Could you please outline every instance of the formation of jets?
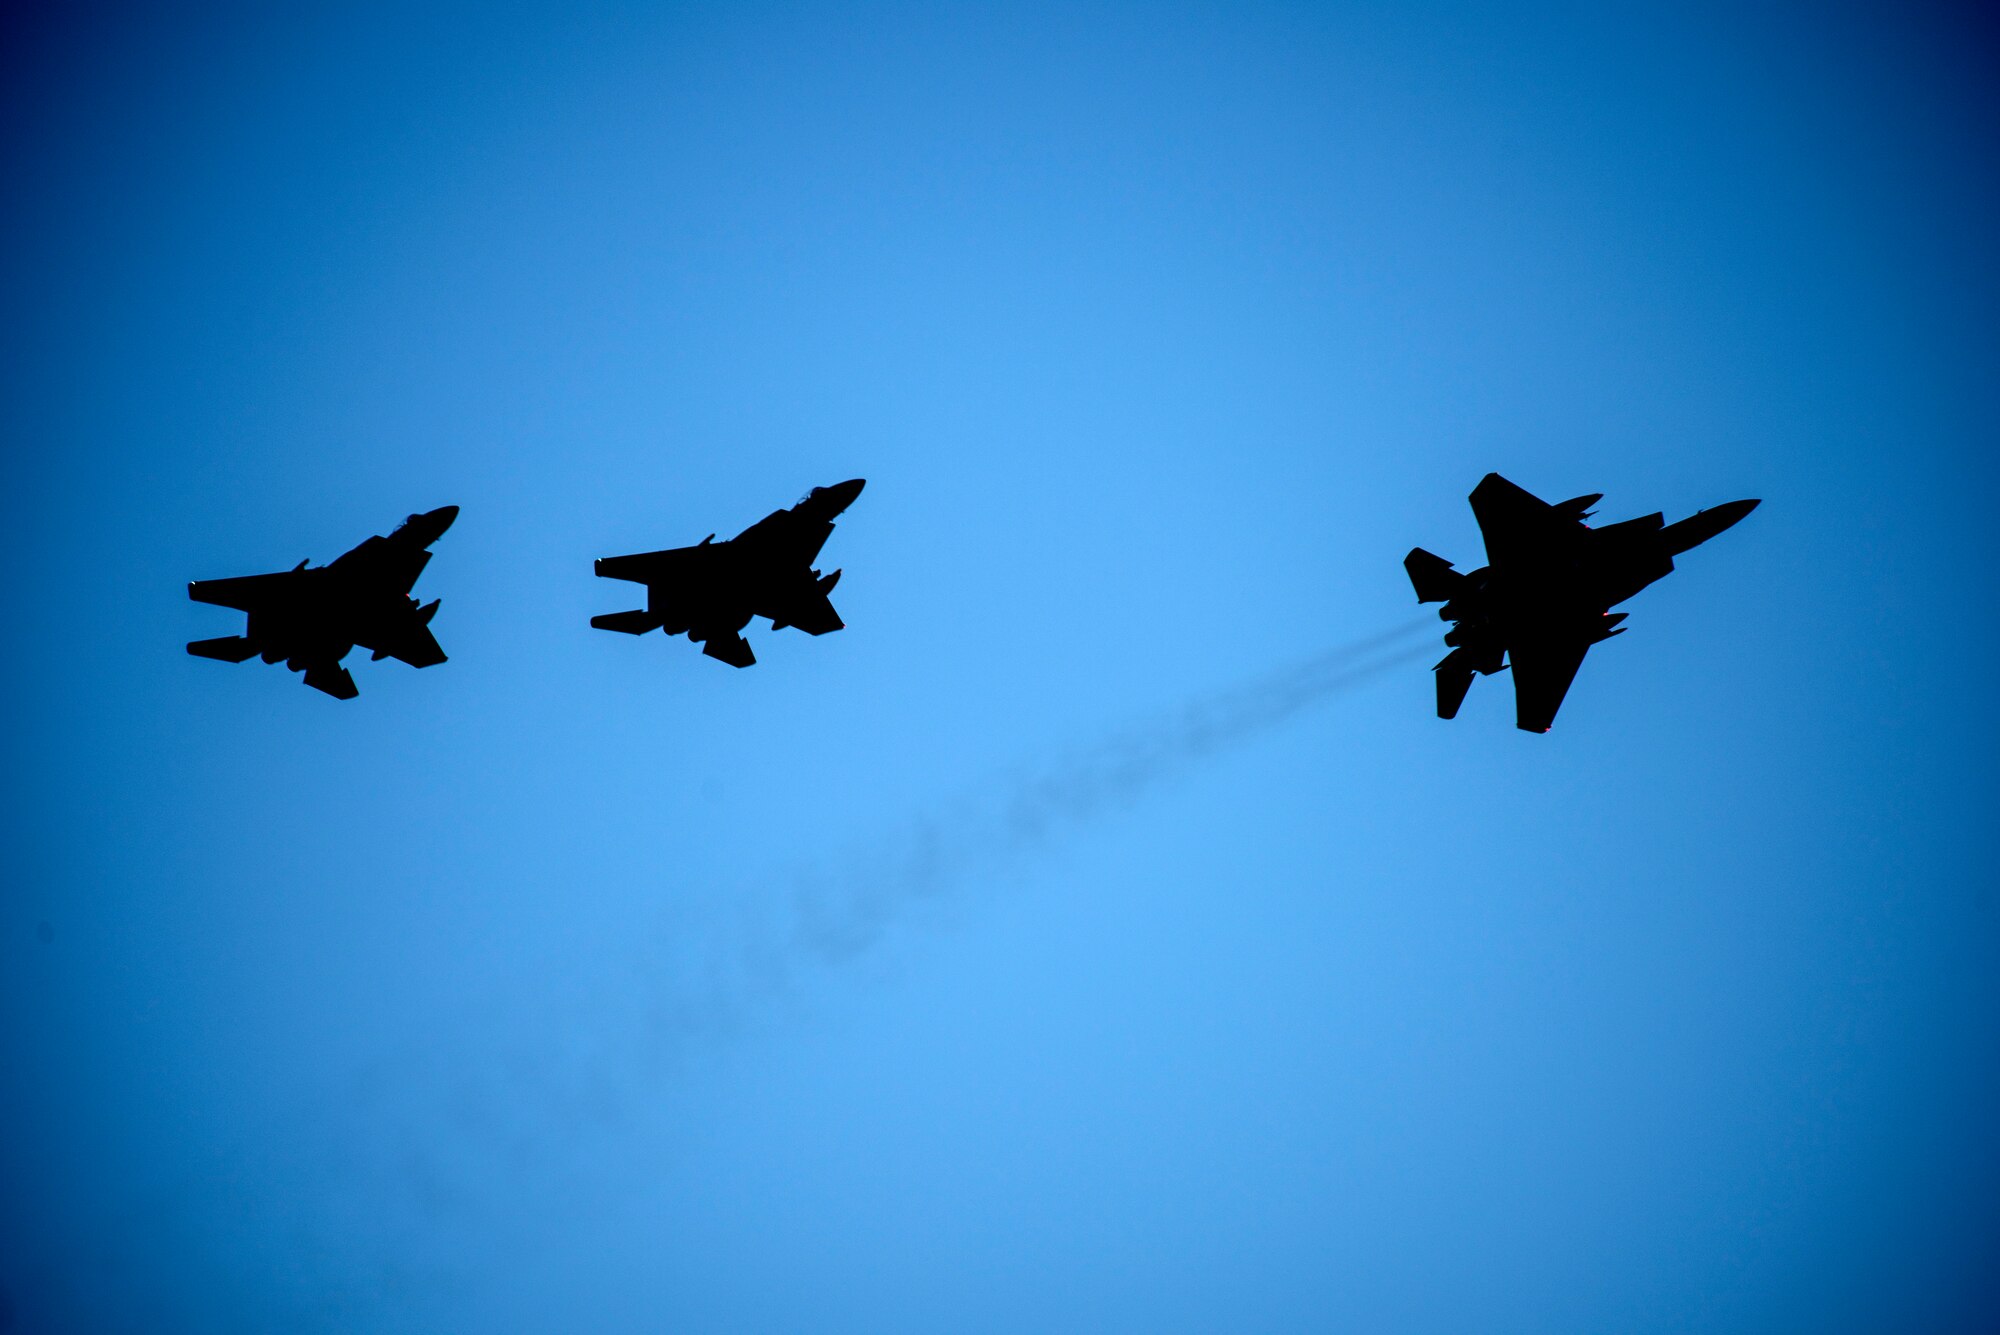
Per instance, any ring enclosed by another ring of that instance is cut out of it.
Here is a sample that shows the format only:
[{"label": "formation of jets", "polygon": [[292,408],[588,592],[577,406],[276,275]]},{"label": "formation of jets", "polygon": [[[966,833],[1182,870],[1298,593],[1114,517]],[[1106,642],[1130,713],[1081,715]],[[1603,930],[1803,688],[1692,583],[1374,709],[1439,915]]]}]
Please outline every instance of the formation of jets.
[{"label": "formation of jets", "polygon": [[[1673,558],[1739,522],[1759,501],[1737,500],[1668,525],[1658,513],[1595,529],[1585,524],[1598,494],[1550,505],[1495,473],[1486,475],[1469,497],[1487,548],[1487,565],[1467,572],[1418,547],[1403,562],[1420,602],[1441,602],[1450,652],[1435,666],[1438,715],[1454,718],[1475,676],[1512,670],[1519,728],[1547,732],[1589,647],[1623,632],[1626,614],[1609,611],[1673,570]],[[305,684],[342,700],[359,694],[342,660],[357,645],[422,669],[447,660],[429,627],[439,601],[421,604],[410,592],[458,510],[447,506],[410,517],[391,534],[369,538],[325,566],[190,583],[190,598],[247,613],[245,634],[191,642],[188,653],[238,664],[256,655],[302,673]],[[591,617],[592,627],[638,636],[657,629],[702,645],[703,654],[742,669],[756,660],[741,632],[755,616],[817,636],[845,628],[829,597],[842,571],[822,576],[813,565],[841,516],[866,485],[856,479],[813,489],[795,505],[768,515],[730,540],[598,559],[595,574],[645,586],[646,607]]]},{"label": "formation of jets", "polygon": [[[291,571],[191,582],[190,599],[242,610],[249,616],[245,634],[190,642],[188,653],[238,664],[256,655],[304,674],[304,683],[342,700],[359,694],[341,660],[357,645],[421,668],[447,661],[429,626],[439,601],[420,606],[410,591],[432,555],[428,549],[455,520],[459,508],[448,506],[410,517],[388,537],[373,536],[322,568],[302,561]],[[864,489],[863,479],[812,489],[798,504],[767,516],[731,540],[717,543],[713,534],[695,546],[602,559],[594,563],[597,575],[646,585],[647,608],[592,617],[592,626],[637,635],[658,628],[703,644],[705,654],[740,668],[756,661],[741,632],[753,616],[768,616],[776,630],[792,625],[815,636],[844,628],[828,597],[841,571],[822,577],[812,566],[839,516]]]}]

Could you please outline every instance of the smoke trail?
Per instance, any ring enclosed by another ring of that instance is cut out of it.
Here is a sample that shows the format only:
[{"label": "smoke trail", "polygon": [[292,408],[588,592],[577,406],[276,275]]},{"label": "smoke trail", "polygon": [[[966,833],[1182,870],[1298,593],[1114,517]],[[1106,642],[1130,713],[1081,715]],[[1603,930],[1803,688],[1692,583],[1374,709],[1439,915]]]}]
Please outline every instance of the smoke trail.
[{"label": "smoke trail", "polygon": [[616,1195],[595,1147],[668,1117],[675,1072],[707,1042],[728,1037],[756,1019],[804,973],[862,956],[923,906],[966,891],[1141,799],[1204,762],[1436,650],[1411,641],[1429,618],[1325,652],[1241,686],[1197,698],[1038,763],[1004,772],[846,855],[747,887],[714,918],[673,907],[618,960],[606,961],[606,985],[581,1016],[572,1001],[547,1008],[565,1019],[537,1021],[532,982],[442,1048],[436,1039],[390,1054],[328,1104],[311,1160],[287,1170],[319,1183],[321,1217],[305,1225],[294,1252],[326,1258],[310,1285],[334,1308],[442,1312],[460,1302],[484,1263],[462,1251],[521,1215],[522,1200],[573,1202]]},{"label": "smoke trail", "polygon": [[900,835],[853,853],[837,865],[794,872],[779,927],[765,926],[762,940],[746,944],[764,984],[779,982],[790,961],[839,962],[869,948],[909,908],[997,871],[1061,836],[1126,806],[1209,758],[1280,725],[1313,704],[1351,690],[1436,651],[1429,643],[1409,644],[1414,633],[1434,626],[1427,617],[1323,653],[1266,677],[1196,700],[1071,750],[1040,766],[1021,769],[919,817]]},{"label": "smoke trail", "polygon": [[[545,1158],[555,1144],[589,1126],[616,1123],[685,1055],[691,1042],[733,1033],[807,968],[837,965],[866,952],[917,909],[969,889],[1059,839],[1119,810],[1203,762],[1286,722],[1302,711],[1434,653],[1425,618],[1317,655],[1276,673],[1184,704],[1046,760],[995,777],[836,860],[803,866],[743,891],[705,920],[699,908],[668,907],[650,932],[638,933],[589,1022],[532,1038],[526,1028],[509,1028],[509,1049],[457,1064],[452,1120],[515,1160]],[[428,1195],[464,1175],[425,1153]]]}]

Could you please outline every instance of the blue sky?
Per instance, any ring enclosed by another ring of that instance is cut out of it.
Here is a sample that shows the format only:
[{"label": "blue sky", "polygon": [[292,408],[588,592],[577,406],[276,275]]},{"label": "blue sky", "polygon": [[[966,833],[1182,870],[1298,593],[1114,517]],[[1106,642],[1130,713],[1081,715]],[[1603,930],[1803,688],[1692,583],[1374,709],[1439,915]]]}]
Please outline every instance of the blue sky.
[{"label": "blue sky", "polygon": [[[1949,8],[1036,7],[748,5],[16,16],[4,84],[7,511],[8,884],[0,926],[0,1286],[23,1331],[1355,1331],[1984,1329],[1993,1308],[1995,1043],[1992,632],[1996,131],[1990,27]],[[1438,722],[1404,551],[1480,559],[1465,492],[1492,469],[1551,499],[1601,490],[1606,520],[1762,496],[1763,507],[1631,604],[1630,633],[1594,652],[1549,736],[1516,733],[1504,676]],[[185,581],[290,567],[444,503],[464,507],[422,582],[448,665],[356,664],[353,703],[181,651],[238,623],[184,598]],[[588,617],[631,604],[589,561],[736,531],[817,483],[870,480],[828,547],[844,633],[751,632],[759,665],[736,673],[677,643],[593,633]],[[1332,661],[1371,669],[1300,703],[1287,684]]]}]

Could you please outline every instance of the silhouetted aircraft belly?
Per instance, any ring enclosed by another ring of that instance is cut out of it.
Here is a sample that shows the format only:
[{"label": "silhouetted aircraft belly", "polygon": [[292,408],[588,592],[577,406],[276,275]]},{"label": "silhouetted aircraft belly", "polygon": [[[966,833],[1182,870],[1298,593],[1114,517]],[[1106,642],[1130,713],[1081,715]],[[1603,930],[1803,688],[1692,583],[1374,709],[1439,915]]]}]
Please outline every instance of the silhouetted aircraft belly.
[{"label": "silhouetted aircraft belly", "polygon": [[234,608],[247,614],[246,634],[190,642],[189,654],[233,663],[256,657],[300,671],[307,685],[340,699],[353,699],[359,692],[341,661],[357,643],[371,649],[376,660],[393,655],[419,668],[443,663],[447,658],[428,627],[439,601],[420,607],[406,595],[432,556],[426,548],[448,529],[459,511],[455,505],[411,516],[387,537],[371,537],[326,566],[313,568],[304,560],[290,571],[190,583],[189,596],[195,601]]},{"label": "silhouetted aircraft belly", "polygon": [[1420,602],[1443,602],[1440,618],[1455,624],[1444,640],[1452,651],[1436,665],[1438,716],[1455,717],[1474,677],[1510,669],[1515,683],[1517,726],[1524,731],[1548,731],[1590,647],[1622,632],[1626,614],[1608,610],[1674,570],[1672,558],[1737,523],[1760,503],[1756,500],[1732,501],[1668,526],[1658,513],[1595,529],[1582,522],[1601,496],[1592,493],[1552,506],[1493,472],[1477,485],[1469,498],[1487,548],[1487,565],[1468,574],[1420,547],[1406,555],[1405,567]]},{"label": "silhouetted aircraft belly", "polygon": [[670,636],[684,634],[709,656],[739,668],[753,665],[756,657],[740,633],[756,615],[769,618],[774,630],[791,626],[818,636],[845,627],[828,598],[842,572],[822,576],[811,565],[835,528],[833,520],[849,506],[865,485],[860,479],[814,489],[792,507],[771,513],[728,541],[716,542],[713,534],[694,546],[598,559],[593,567],[597,576],[643,584],[647,590],[646,608],[592,616],[592,627],[640,636],[658,628]]}]

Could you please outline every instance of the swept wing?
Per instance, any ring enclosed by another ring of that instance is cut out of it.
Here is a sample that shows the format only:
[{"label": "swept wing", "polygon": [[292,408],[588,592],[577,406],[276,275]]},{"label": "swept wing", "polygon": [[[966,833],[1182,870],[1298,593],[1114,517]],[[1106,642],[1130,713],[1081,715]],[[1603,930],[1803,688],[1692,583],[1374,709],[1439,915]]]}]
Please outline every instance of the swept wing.
[{"label": "swept wing", "polygon": [[1474,489],[1469,499],[1486,544],[1489,566],[1544,566],[1570,557],[1591,531],[1571,512],[1551,505],[1495,473],[1488,473]]},{"label": "swept wing", "polygon": [[1516,694],[1517,728],[1547,733],[1589,648],[1589,640],[1558,634],[1540,634],[1517,637],[1509,646],[1508,655]]},{"label": "swept wing", "polygon": [[297,597],[301,589],[301,577],[307,563],[303,561],[291,571],[189,582],[189,598],[194,601],[249,612],[262,611]]}]

